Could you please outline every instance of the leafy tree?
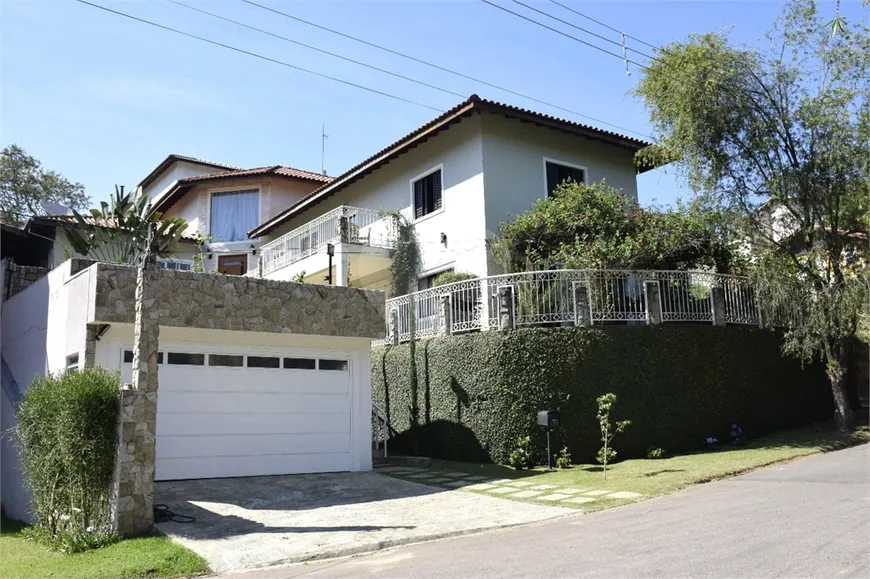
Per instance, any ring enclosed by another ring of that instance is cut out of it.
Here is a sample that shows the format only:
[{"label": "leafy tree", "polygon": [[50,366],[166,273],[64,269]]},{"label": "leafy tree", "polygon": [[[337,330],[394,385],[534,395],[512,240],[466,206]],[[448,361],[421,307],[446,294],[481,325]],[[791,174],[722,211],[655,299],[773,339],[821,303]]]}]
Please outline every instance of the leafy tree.
[{"label": "leafy tree", "polygon": [[702,212],[699,206],[680,206],[676,209],[644,208],[602,181],[588,186],[580,183],[567,182],[559,186],[554,197],[538,200],[530,210],[499,226],[499,236],[490,244],[495,258],[507,271],[546,269],[555,263],[568,268],[688,269],[710,267],[724,273],[739,267],[740,258],[729,239],[730,232]]},{"label": "leafy tree", "polygon": [[143,255],[158,257],[172,254],[187,226],[186,220],[179,218],[163,218],[161,214],[151,212],[150,200],[140,187],[125,194],[118,186],[110,203],[101,202],[101,209],[91,209],[89,215],[84,216],[74,210],[73,215],[76,226],[67,228],[67,239],[74,252],[102,261],[114,263],[134,263]]},{"label": "leafy tree", "polygon": [[611,393],[607,393],[596,398],[598,409],[596,417],[599,421],[599,425],[602,437],[601,438],[603,445],[599,450],[596,457],[599,463],[603,464],[603,473],[605,481],[607,477],[607,465],[612,462],[616,458],[617,453],[612,446],[612,441],[616,433],[621,433],[632,424],[630,420],[617,421],[615,424],[611,424],[610,415],[612,409],[617,400],[616,394]]},{"label": "leafy tree", "polygon": [[784,351],[808,358],[818,354],[824,359],[832,390],[838,427],[847,431],[854,420],[847,400],[845,379],[850,348],[868,300],[867,243],[870,191],[870,34],[864,24],[846,25],[832,37],[811,0],[796,0],[788,4],[769,35],[770,49],[758,50],[732,46],[722,34],[695,35],[664,47],[639,80],[636,92],[648,108],[661,145],[639,156],[640,163],[655,163],[674,158],[701,200],[728,209],[747,235],[755,261],[755,275],[763,305],[792,324],[784,339]]},{"label": "leafy tree", "polygon": [[22,227],[30,216],[44,213],[40,203],[45,202],[57,203],[73,209],[84,210],[90,202],[82,184],[71,182],[56,172],[43,169],[39,161],[25,152],[21,147],[13,144],[4,148],[0,154],[0,222]]}]

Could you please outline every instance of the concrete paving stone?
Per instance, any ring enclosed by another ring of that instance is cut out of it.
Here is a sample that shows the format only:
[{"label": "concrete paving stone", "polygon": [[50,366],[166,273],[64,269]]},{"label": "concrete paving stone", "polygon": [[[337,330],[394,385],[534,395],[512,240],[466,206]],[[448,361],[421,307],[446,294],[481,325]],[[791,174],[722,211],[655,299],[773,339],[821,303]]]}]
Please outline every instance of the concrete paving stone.
[{"label": "concrete paving stone", "polygon": [[469,490],[480,491],[484,491],[496,488],[500,488],[495,485],[484,483],[481,483],[472,485],[465,487]]},{"label": "concrete paving stone", "polygon": [[534,483],[526,481],[514,481],[507,483],[509,486],[520,487],[529,487],[533,485]]},{"label": "concrete paving stone", "polygon": [[427,479],[435,477],[439,475],[428,473],[417,473],[419,474],[414,474],[408,475],[407,479],[408,478],[413,479]]},{"label": "concrete paving stone", "polygon": [[557,485],[541,484],[542,485],[536,485],[529,488],[532,490],[548,490],[558,488]]},{"label": "concrete paving stone", "polygon": [[582,504],[592,502],[593,502],[597,499],[590,497],[575,496],[563,500],[562,503]]},{"label": "concrete paving stone", "polygon": [[524,490],[509,495],[509,497],[514,498],[531,498],[536,497],[544,493],[540,492],[542,491]]},{"label": "concrete paving stone", "polygon": [[469,476],[465,477],[466,480],[479,481],[494,482],[494,480],[489,477],[477,475],[473,476]]},{"label": "concrete paving stone", "polygon": [[436,478],[426,479],[423,482],[427,484],[441,484],[450,482],[452,479],[444,477],[440,477]]},{"label": "concrete paving stone", "polygon": [[413,472],[409,468],[405,467],[380,467],[375,469],[375,472],[380,473],[408,473]]},{"label": "concrete paving stone", "polygon": [[497,487],[492,489],[488,492],[492,494],[505,494],[515,492],[517,492],[517,488],[513,487]]},{"label": "concrete paving stone", "polygon": [[511,482],[514,479],[506,479],[502,478],[504,479],[497,479],[490,481],[493,484],[503,484]]},{"label": "concrete paving stone", "polygon": [[609,493],[611,491],[597,490],[589,490],[587,491],[583,491],[582,494],[589,496],[599,496],[604,495]]},{"label": "concrete paving stone", "polygon": [[621,491],[617,492],[611,493],[605,498],[621,498],[619,499],[635,498],[643,496],[641,493],[632,492],[628,491]]},{"label": "concrete paving stone", "polygon": [[[157,482],[155,500],[168,505],[172,511],[196,517],[196,524],[159,523],[159,530],[206,559],[213,572],[217,574],[333,557],[342,557],[415,542],[420,542],[546,520],[576,514],[576,510],[559,506],[518,502],[484,494],[450,491],[372,472],[321,474]],[[514,492],[518,489],[507,487],[505,491]]]},{"label": "concrete paving stone", "polygon": [[468,480],[456,480],[445,483],[445,486],[457,488],[470,486],[474,484],[474,481]]},{"label": "concrete paving stone", "polygon": [[447,473],[443,473],[443,476],[458,477],[467,477],[469,473],[457,472],[449,472]]},{"label": "concrete paving stone", "polygon": [[570,488],[560,488],[558,492],[563,493],[577,494],[578,493],[584,493],[588,490],[586,489]]},{"label": "concrete paving stone", "polygon": [[538,497],[538,500],[551,501],[561,501],[568,498],[571,498],[571,495],[560,493],[553,493],[545,496]]}]

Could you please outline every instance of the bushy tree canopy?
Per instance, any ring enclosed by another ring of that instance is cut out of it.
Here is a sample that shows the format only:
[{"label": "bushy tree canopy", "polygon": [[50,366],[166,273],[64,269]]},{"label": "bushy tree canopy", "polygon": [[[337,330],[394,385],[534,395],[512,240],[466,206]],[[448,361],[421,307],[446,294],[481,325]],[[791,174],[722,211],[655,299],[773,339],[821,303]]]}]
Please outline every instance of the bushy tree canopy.
[{"label": "bushy tree canopy", "polygon": [[796,0],[788,4],[768,37],[770,47],[757,50],[732,45],[725,35],[708,33],[663,47],[641,76],[636,92],[648,108],[660,144],[639,157],[642,162],[654,164],[674,159],[703,201],[728,210],[746,234],[754,259],[756,280],[763,303],[792,324],[783,344],[786,351],[809,357],[820,353],[826,361],[840,427],[847,428],[852,420],[844,386],[850,344],[855,338],[861,312],[868,300],[868,211],[870,188],[870,33],[863,22],[843,25],[834,36],[812,0]]},{"label": "bushy tree canopy", "polygon": [[4,148],[0,154],[0,223],[21,226],[25,224],[29,216],[45,214],[40,204],[44,202],[60,204],[71,209],[84,210],[90,202],[82,184],[71,182],[56,172],[43,169],[39,161],[25,152],[21,147],[13,144]]},{"label": "bushy tree canopy", "polygon": [[720,228],[697,208],[680,205],[677,209],[645,208],[602,181],[588,186],[580,183],[567,182],[559,186],[553,197],[538,200],[530,210],[500,225],[498,237],[491,244],[495,258],[508,271],[545,269],[554,265],[571,268],[679,269],[713,268],[721,272],[728,272],[740,267],[740,259],[729,239],[729,231]]}]

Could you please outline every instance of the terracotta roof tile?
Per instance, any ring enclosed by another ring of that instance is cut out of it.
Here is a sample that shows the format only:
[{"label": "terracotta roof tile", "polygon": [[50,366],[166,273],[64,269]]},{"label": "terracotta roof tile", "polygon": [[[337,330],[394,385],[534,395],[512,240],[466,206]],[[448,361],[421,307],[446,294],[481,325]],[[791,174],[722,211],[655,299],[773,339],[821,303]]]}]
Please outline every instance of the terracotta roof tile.
[{"label": "terracotta roof tile", "polygon": [[217,168],[225,169],[231,171],[237,171],[242,169],[228,164],[205,160],[193,157],[175,154],[170,154],[153,170],[139,183],[139,186],[144,188],[152,182],[174,162],[181,161]]}]

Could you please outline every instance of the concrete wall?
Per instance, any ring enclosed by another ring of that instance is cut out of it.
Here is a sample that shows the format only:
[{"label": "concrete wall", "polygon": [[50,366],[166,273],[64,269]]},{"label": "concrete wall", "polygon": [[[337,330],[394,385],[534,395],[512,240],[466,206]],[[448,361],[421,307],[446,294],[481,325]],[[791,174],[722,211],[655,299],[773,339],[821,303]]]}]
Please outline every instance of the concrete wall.
[{"label": "concrete wall", "polygon": [[[376,210],[401,210],[410,220],[413,216],[411,182],[418,176],[438,166],[442,166],[442,198],[443,210],[414,221],[422,253],[421,276],[449,268],[486,275],[486,267],[482,146],[479,116],[473,116],[439,134],[338,193],[276,228],[264,241],[272,240],[341,205],[350,205]],[[440,240],[442,231],[447,235],[447,245],[443,245]]]},{"label": "concrete wall", "polygon": [[[50,258],[50,267],[57,267],[72,258],[84,258],[96,261],[114,261],[114,252],[110,249],[94,251],[89,256],[83,256],[75,252],[71,247],[67,239],[66,233],[63,228],[58,227],[56,231],[55,240]],[[174,260],[179,260],[187,262],[192,262],[197,250],[196,244],[193,241],[185,240],[177,244],[176,252],[165,259]]]},{"label": "concrete wall", "polygon": [[[90,270],[76,271],[80,265],[75,261],[68,261],[2,304],[1,347],[2,355],[21,391],[25,392],[33,378],[65,369],[68,356],[78,354],[79,367],[83,366],[87,319],[93,315],[93,279]],[[9,514],[15,518],[29,521],[29,496],[23,487],[18,464],[17,451],[4,442],[2,449],[2,485],[0,489],[0,501]],[[15,425],[14,413],[11,403],[4,391],[2,402],[2,430]]]},{"label": "concrete wall", "polygon": [[225,172],[229,171],[229,169],[213,167],[199,164],[182,161],[176,161],[156,179],[145,188],[146,194],[152,199],[158,196],[172,185],[179,179],[203,175]]},{"label": "concrete wall", "polygon": [[637,200],[636,172],[631,151],[597,141],[526,123],[521,123],[496,115],[483,115],[483,157],[486,197],[486,230],[496,232],[500,223],[529,209],[537,199],[546,198],[544,157],[586,168],[588,184],[605,178],[609,185],[621,190],[629,197]]}]

